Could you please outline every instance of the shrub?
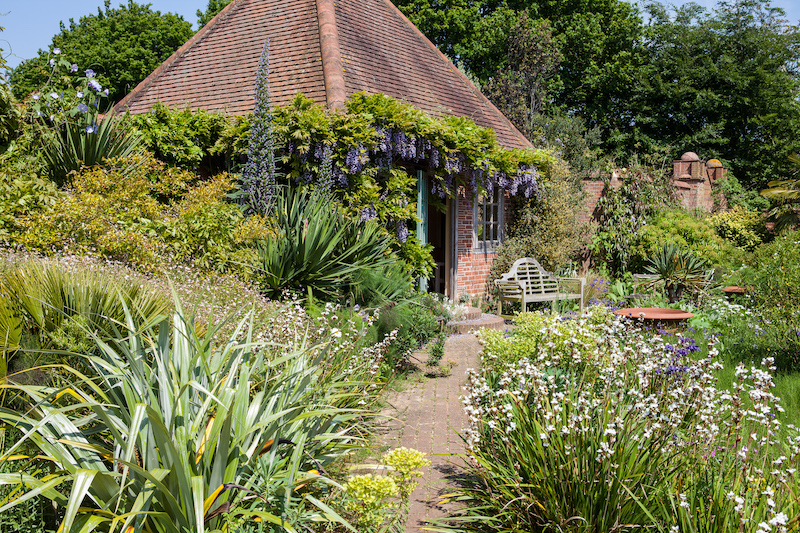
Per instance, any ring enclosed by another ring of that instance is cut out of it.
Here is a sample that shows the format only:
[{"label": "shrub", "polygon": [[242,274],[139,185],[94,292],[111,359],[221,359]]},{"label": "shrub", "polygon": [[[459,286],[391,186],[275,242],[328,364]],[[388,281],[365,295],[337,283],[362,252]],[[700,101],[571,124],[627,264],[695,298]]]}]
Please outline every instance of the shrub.
[{"label": "shrub", "polygon": [[214,170],[223,166],[224,161],[215,161],[211,149],[226,126],[226,117],[222,114],[201,110],[193,111],[189,108],[179,109],[171,109],[160,103],[155,103],[149,112],[129,117],[127,126],[139,130],[143,137],[144,144],[160,160],[171,166],[176,166],[186,170]]},{"label": "shrub", "polygon": [[393,331],[397,331],[396,338],[389,351],[384,366],[384,372],[393,373],[399,366],[406,364],[412,352],[430,340],[442,330],[442,321],[447,322],[447,313],[436,300],[427,294],[413,293],[407,293],[396,302],[387,303],[381,310],[379,319],[376,323],[378,336],[382,337]]},{"label": "shrub", "polygon": [[194,263],[202,269],[222,272],[233,271],[250,275],[255,256],[255,241],[266,237],[270,233],[262,218],[246,219],[225,194],[234,188],[233,177],[223,173],[197,185],[196,176],[177,168],[170,168],[146,154],[111,161],[107,166],[86,168],[74,176],[72,186],[63,192],[59,201],[43,209],[31,211],[18,219],[15,226],[16,232],[8,237],[8,242],[45,254],[59,253],[87,255],[125,262],[145,271],[162,271],[176,259]]},{"label": "shrub", "polygon": [[[582,194],[565,169],[561,168],[553,173],[552,178],[541,185],[538,197],[530,199],[513,197],[512,217],[508,231],[509,241],[517,241],[530,253],[511,258],[508,267],[521,257],[535,257],[546,269],[554,271],[571,259],[583,243],[584,228],[576,221],[577,214],[582,204]],[[518,244],[512,243],[509,248],[514,248]],[[507,255],[500,251],[499,256]]]},{"label": "shrub", "polygon": [[[72,382],[62,390],[39,386],[4,385],[26,395],[34,408],[23,411],[0,409],[0,418],[5,423],[27,428],[26,434],[6,452],[12,454],[28,443],[54,464],[55,474],[44,477],[0,474],[0,484],[18,487],[32,495],[41,494],[65,509],[61,530],[115,523],[128,528],[168,531],[224,529],[225,521],[245,517],[294,528],[319,519],[318,499],[294,491],[299,481],[330,483],[325,477],[308,473],[322,467],[349,448],[351,427],[360,419],[358,412],[344,407],[350,397],[360,398],[369,388],[352,388],[353,366],[370,366],[373,361],[351,360],[330,370],[326,349],[312,350],[303,342],[297,351],[288,345],[280,357],[267,362],[261,345],[252,343],[252,323],[243,320],[228,341],[214,342],[216,326],[207,325],[204,336],[177,303],[174,318],[159,323],[155,332],[135,330],[131,319],[134,309],[125,315],[126,336],[118,338],[114,346],[99,343],[98,355],[85,357],[94,377],[74,372]],[[1,513],[25,500],[19,498],[0,507]],[[71,487],[65,494],[53,489],[59,486]],[[323,508],[328,521],[339,519]],[[301,502],[313,509],[304,512]]]},{"label": "shrub", "polygon": [[713,226],[708,219],[697,217],[682,209],[673,209],[658,214],[652,217],[640,231],[639,236],[632,244],[630,254],[630,267],[633,272],[641,272],[649,257],[653,256],[662,247],[666,244],[672,244],[714,264],[734,265],[738,266],[743,258],[743,253],[724,241],[716,233]]},{"label": "shrub", "polygon": [[6,240],[14,233],[20,230],[19,219],[32,213],[52,206],[57,200],[59,194],[56,186],[51,180],[39,176],[34,173],[22,169],[4,166],[0,170],[0,239]]},{"label": "shrub", "polygon": [[720,212],[708,218],[710,223],[718,235],[736,247],[751,251],[764,242],[767,236],[767,229],[763,218],[759,213],[737,206],[730,210]]},{"label": "shrub", "polygon": [[794,231],[779,236],[771,243],[760,246],[753,255],[751,263],[753,270],[749,281],[754,287],[753,295],[758,306],[764,308],[773,308],[780,313],[790,313],[800,309],[800,260],[800,231]]},{"label": "shrub", "polygon": [[370,533],[393,531],[404,523],[407,516],[410,494],[418,484],[415,478],[423,475],[421,468],[430,466],[430,462],[425,458],[425,454],[416,450],[403,447],[388,451],[382,458],[381,465],[389,469],[388,474],[364,474],[352,476],[344,486],[344,501],[343,508],[348,512],[352,522],[357,526],[359,532]]}]

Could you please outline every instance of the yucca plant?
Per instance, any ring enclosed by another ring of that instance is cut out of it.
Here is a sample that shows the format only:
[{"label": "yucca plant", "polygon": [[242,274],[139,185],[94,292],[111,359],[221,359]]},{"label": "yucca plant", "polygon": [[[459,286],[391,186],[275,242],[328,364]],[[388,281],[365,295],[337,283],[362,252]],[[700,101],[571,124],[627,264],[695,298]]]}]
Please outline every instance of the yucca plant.
[{"label": "yucca plant", "polygon": [[[0,420],[21,430],[24,435],[6,451],[3,460],[25,459],[25,447],[36,447],[39,458],[51,462],[54,473],[38,477],[20,474],[0,474],[0,484],[22,488],[23,495],[0,505],[0,513],[39,494],[56,502],[65,512],[59,531],[90,531],[101,527],[108,531],[176,533],[218,531],[230,520],[253,519],[268,525],[265,531],[295,531],[305,521],[344,521],[310,493],[297,493],[299,486],[331,481],[319,474],[327,462],[351,444],[351,429],[358,412],[334,407],[352,384],[335,380],[321,381],[321,358],[314,361],[306,350],[292,351],[277,360],[264,360],[265,350],[250,342],[252,331],[250,320],[244,319],[227,342],[214,344],[217,327],[208,327],[202,338],[178,305],[173,318],[135,330],[133,313],[126,308],[127,339],[110,344],[95,336],[99,354],[85,357],[96,377],[65,368],[74,378],[71,387],[60,389],[42,386],[1,385],[28,397],[30,407],[23,412],[0,408]],[[155,327],[157,335],[142,334]]]},{"label": "yucca plant", "polygon": [[696,256],[688,251],[679,249],[675,244],[666,244],[653,255],[645,267],[645,272],[656,276],[647,284],[651,286],[663,282],[667,297],[671,303],[679,302],[686,289],[696,292],[703,290],[710,281],[711,274],[708,261]]},{"label": "yucca plant", "polygon": [[126,130],[121,127],[118,120],[110,113],[102,116],[93,108],[81,116],[82,120],[76,123],[66,122],[55,131],[50,142],[45,143],[41,152],[53,180],[60,184],[64,183],[70,172],[79,170],[83,165],[88,167],[103,163],[103,159],[108,159],[128,156],[142,149],[144,138],[137,130]]},{"label": "yucca plant", "polygon": [[329,198],[320,193],[295,190],[284,186],[277,195],[274,211],[277,232],[275,236],[262,242],[258,248],[259,260],[259,281],[261,289],[269,297],[278,298],[285,289],[303,292],[308,290],[328,297],[335,297],[358,291],[357,283],[363,270],[381,271],[388,268],[399,260],[390,253],[391,239],[383,228],[374,222],[361,222],[349,217]]}]

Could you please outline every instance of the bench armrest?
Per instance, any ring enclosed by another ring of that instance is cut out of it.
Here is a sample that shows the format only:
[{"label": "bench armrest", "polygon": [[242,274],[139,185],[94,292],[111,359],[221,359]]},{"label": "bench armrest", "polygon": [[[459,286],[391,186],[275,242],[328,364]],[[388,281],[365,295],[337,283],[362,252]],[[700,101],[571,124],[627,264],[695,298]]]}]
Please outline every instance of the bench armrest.
[{"label": "bench armrest", "polygon": [[586,277],[556,277],[559,283],[559,287],[563,283],[571,287],[574,287],[578,290],[574,291],[583,295],[586,281]]},{"label": "bench armrest", "polygon": [[521,281],[513,279],[501,279],[503,278],[494,280],[495,285],[501,292],[511,292],[524,291],[524,285]]}]

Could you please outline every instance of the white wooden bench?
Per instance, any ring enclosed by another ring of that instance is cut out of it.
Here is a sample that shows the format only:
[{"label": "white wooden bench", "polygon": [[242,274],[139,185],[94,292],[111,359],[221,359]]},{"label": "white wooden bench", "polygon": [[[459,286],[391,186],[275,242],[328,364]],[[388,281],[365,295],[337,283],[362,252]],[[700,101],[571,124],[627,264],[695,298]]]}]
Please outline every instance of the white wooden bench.
[{"label": "white wooden bench", "polygon": [[519,302],[525,312],[528,303],[551,301],[554,310],[556,301],[575,299],[579,300],[580,310],[583,311],[583,300],[586,278],[574,277],[557,277],[543,269],[536,259],[530,258],[521,258],[514,263],[510,271],[494,282],[500,293],[499,312],[502,316],[502,302]]}]

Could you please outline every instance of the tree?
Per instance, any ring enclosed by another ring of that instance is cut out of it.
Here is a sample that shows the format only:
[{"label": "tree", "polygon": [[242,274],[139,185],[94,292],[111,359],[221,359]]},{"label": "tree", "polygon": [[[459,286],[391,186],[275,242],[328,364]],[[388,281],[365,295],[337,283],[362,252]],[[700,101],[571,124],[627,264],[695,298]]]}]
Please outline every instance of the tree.
[{"label": "tree", "polygon": [[53,37],[49,50],[39,50],[37,57],[24,61],[11,72],[10,80],[15,96],[20,100],[45,84],[50,77],[52,52],[58,49],[63,57],[69,58],[81,70],[90,69],[97,73],[100,83],[109,89],[112,101],[118,101],[192,36],[191,24],[178,15],[151,10],[150,5],[141,5],[131,0],[117,8],[110,8],[110,0],[105,0],[105,10],[98,8],[97,14],[81,17],[78,23],[70,19],[68,28],[61,22],[61,31]]},{"label": "tree", "polygon": [[571,114],[582,116],[590,127],[600,124],[605,130],[619,126],[629,112],[626,107],[626,97],[642,60],[641,41],[643,26],[636,7],[622,0],[396,0],[396,5],[446,54],[485,84],[502,69],[513,67],[508,60],[508,46],[514,29],[520,29],[518,19],[526,9],[531,20],[548,20],[563,57],[560,67],[549,84],[552,97],[551,105]]},{"label": "tree", "polygon": [[563,40],[554,37],[550,23],[546,19],[531,20],[527,11],[523,11],[510,33],[508,41],[507,67],[501,69],[484,85],[483,92],[514,124],[527,138],[538,145],[553,149],[570,164],[571,169],[578,174],[583,173],[592,167],[596,154],[594,148],[600,142],[600,130],[598,126],[588,130],[581,116],[571,116],[553,104],[552,94],[558,90],[560,83],[556,78],[562,61],[561,46]]},{"label": "tree", "polygon": [[201,28],[210,22],[213,17],[217,14],[231,2],[231,0],[208,0],[206,11],[197,10],[196,15],[198,19],[198,29]]},{"label": "tree", "polygon": [[628,126],[621,121],[608,146],[620,153],[649,150],[658,145],[671,145],[673,158],[690,149],[705,158],[720,158],[727,161],[733,173],[746,186],[759,189],[769,181],[788,175],[790,168],[788,156],[800,150],[800,143],[796,135],[800,122],[798,62],[800,58],[800,31],[783,20],[784,11],[769,7],[769,0],[738,0],[731,2],[721,2],[710,16],[700,6],[689,4],[670,12],[664,5],[657,3],[649,5],[650,19],[646,34],[647,64],[643,66],[630,95],[632,114]]},{"label": "tree", "polygon": [[515,124],[529,139],[533,130],[533,116],[542,112],[545,105],[549,103],[549,82],[556,73],[562,57],[559,45],[553,36],[549,21],[545,20],[532,21],[529,17],[527,11],[523,11],[515,25],[511,29],[508,41],[507,68],[499,70],[485,86],[485,93]]}]

